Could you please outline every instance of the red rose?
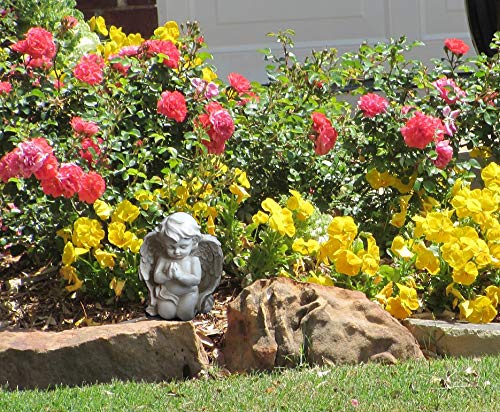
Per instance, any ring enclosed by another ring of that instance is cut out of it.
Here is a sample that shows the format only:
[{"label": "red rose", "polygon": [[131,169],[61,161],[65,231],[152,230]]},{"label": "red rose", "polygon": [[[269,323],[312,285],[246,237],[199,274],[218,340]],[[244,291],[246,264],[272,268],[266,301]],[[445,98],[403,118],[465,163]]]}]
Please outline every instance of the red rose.
[{"label": "red rose", "polygon": [[331,127],[332,125],[330,121],[323,113],[319,112],[313,112],[311,116],[313,122],[313,126],[312,126],[314,131],[319,133],[324,127]]},{"label": "red rose", "polygon": [[433,161],[437,168],[443,169],[451,160],[453,156],[453,148],[449,144],[449,140],[441,140],[436,145],[437,159]]},{"label": "red rose", "polygon": [[336,142],[338,135],[337,131],[332,127],[324,127],[319,133],[315,141],[314,150],[317,155],[324,155],[328,153],[332,149]]},{"label": "red rose", "polygon": [[99,130],[97,124],[91,121],[86,121],[79,117],[76,116],[71,119],[70,123],[76,135],[80,134],[87,137],[91,137],[96,134]]},{"label": "red rose", "polygon": [[0,84],[0,94],[4,94],[2,93],[8,94],[11,92],[12,88],[11,84],[7,81],[1,81]]},{"label": "red rose", "polygon": [[40,181],[40,182],[42,190],[46,195],[49,195],[55,198],[60,197],[62,194],[62,186],[60,180],[58,179],[58,175],[54,175],[56,176],[46,179]]},{"label": "red rose", "polygon": [[381,113],[386,111],[388,105],[388,101],[384,98],[374,93],[369,93],[360,97],[358,101],[358,105],[359,109],[363,112],[364,117],[372,118]]},{"label": "red rose", "polygon": [[43,180],[50,179],[54,178],[58,172],[59,164],[57,158],[53,154],[49,154],[44,161],[42,165],[38,170],[34,172],[35,177],[39,180]]},{"label": "red rose", "polygon": [[447,38],[449,39],[445,39],[444,43],[445,47],[453,53],[459,55],[463,55],[467,53],[469,49],[469,47],[466,43],[459,39],[455,38]]},{"label": "red rose", "polygon": [[82,56],[79,62],[75,67],[73,71],[74,76],[79,80],[83,82],[87,83],[91,85],[97,84],[102,82],[103,78],[103,69],[105,65],[104,61],[99,55],[93,54],[87,54]]},{"label": "red rose", "polygon": [[106,186],[104,179],[96,172],[90,172],[82,176],[81,182],[81,186],[78,192],[79,201],[83,201],[89,204],[93,204],[104,193]]},{"label": "red rose", "polygon": [[333,128],[331,123],[329,119],[322,113],[318,112],[313,112],[311,116],[313,123],[312,127],[315,133],[309,137],[314,141],[314,150],[316,154],[321,155],[325,155],[332,149],[336,142],[338,135],[337,131]]},{"label": "red rose", "polygon": [[246,93],[251,90],[251,85],[250,83],[245,77],[238,73],[233,72],[228,75],[228,79],[231,86],[233,88],[240,94],[242,94]]},{"label": "red rose", "polygon": [[178,123],[183,122],[187,114],[187,109],[186,102],[184,96],[180,92],[176,91],[172,92],[168,91],[164,91],[161,95],[160,99],[158,100],[157,107],[157,112],[162,114],[169,118],[173,119]]},{"label": "red rose", "polygon": [[80,191],[81,185],[82,180],[84,173],[81,168],[77,165],[73,163],[67,163],[61,165],[58,172],[57,179],[59,180],[61,187],[62,196],[69,198],[71,197]]},{"label": "red rose", "polygon": [[440,93],[440,97],[448,104],[455,104],[461,98],[466,96],[465,92],[456,85],[453,79],[449,79],[445,77],[443,77],[432,83]]},{"label": "red rose", "polygon": [[407,145],[411,147],[422,149],[426,147],[432,140],[441,141],[445,130],[442,121],[438,118],[432,116],[428,116],[418,111],[411,117],[401,129],[401,132]]},{"label": "red rose", "polygon": [[56,53],[56,47],[51,33],[40,27],[33,27],[28,30],[25,40],[20,40],[11,46],[12,50],[16,51],[23,54],[27,54],[34,58],[40,58],[45,57],[52,60]]},{"label": "red rose", "polygon": [[163,60],[163,64],[171,68],[177,68],[179,63],[180,57],[180,53],[179,51],[173,42],[157,39],[151,39],[153,40],[148,40],[143,43],[147,56],[151,57],[160,53],[168,57]]},{"label": "red rose", "polygon": [[0,180],[6,184],[10,178],[20,176],[21,172],[20,166],[21,162],[20,157],[20,152],[18,148],[17,148],[3,156],[0,160]]},{"label": "red rose", "polygon": [[81,142],[81,149],[79,152],[80,156],[87,161],[89,165],[96,163],[101,153],[99,145],[104,141],[99,137],[96,144],[91,138],[84,138]]}]

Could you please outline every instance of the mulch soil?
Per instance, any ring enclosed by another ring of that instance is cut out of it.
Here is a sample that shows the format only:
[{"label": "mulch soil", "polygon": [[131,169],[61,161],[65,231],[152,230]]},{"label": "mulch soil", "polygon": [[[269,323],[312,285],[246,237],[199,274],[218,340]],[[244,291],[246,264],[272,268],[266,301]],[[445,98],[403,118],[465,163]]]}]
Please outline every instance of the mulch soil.
[{"label": "mulch soil", "polygon": [[[54,332],[79,328],[118,323],[139,319],[146,319],[144,308],[146,304],[116,301],[108,304],[78,297],[78,294],[67,292],[64,287],[64,282],[59,275],[57,266],[47,266],[40,268],[33,268],[26,260],[0,255],[0,331],[11,330],[37,330]],[[210,358],[217,358],[222,338],[227,328],[226,312],[228,303],[240,292],[239,288],[223,277],[219,286],[214,294],[215,302],[213,309],[207,314],[199,314],[192,320],[197,332]]]}]

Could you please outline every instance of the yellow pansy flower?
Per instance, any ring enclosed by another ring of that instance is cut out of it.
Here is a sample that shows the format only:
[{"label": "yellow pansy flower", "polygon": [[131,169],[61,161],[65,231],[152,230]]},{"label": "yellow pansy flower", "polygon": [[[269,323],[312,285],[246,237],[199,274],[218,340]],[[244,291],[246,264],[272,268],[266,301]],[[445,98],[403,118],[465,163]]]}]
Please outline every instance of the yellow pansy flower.
[{"label": "yellow pansy flower", "polygon": [[252,217],[252,221],[253,223],[258,225],[267,223],[269,219],[269,215],[261,211],[259,211],[254,215]]},{"label": "yellow pansy flower", "polygon": [[215,236],[215,226],[214,219],[212,215],[208,215],[207,222],[206,227],[207,225],[207,231],[209,235]]},{"label": "yellow pansy flower", "polygon": [[492,162],[482,169],[481,174],[482,179],[485,185],[485,187],[489,188],[493,190],[497,190],[500,186],[500,167],[496,162]]},{"label": "yellow pansy flower", "polygon": [[430,212],[434,209],[436,208],[440,205],[439,201],[434,198],[430,196],[426,196],[423,200],[422,198],[422,205],[425,212]]},{"label": "yellow pansy flower", "polygon": [[127,40],[127,35],[123,32],[121,27],[117,28],[116,26],[112,25],[109,30],[109,36],[111,40],[115,42],[118,47],[120,48],[128,43]]},{"label": "yellow pansy flower", "polygon": [[354,276],[358,274],[364,261],[351,251],[344,249],[340,249],[335,253],[334,258],[334,262],[336,271],[343,274],[350,276]]},{"label": "yellow pansy flower", "polygon": [[[135,234],[132,234],[132,236],[130,242],[128,243],[128,247],[131,252],[133,253],[137,253],[139,252],[143,242],[143,239],[138,238]],[[126,234],[129,233],[131,232],[126,232]]]},{"label": "yellow pansy flower", "polygon": [[275,231],[279,232],[282,236],[286,235],[290,237],[294,236],[296,231],[293,219],[292,213],[288,208],[284,208],[277,212],[272,213],[269,219],[269,227]]},{"label": "yellow pansy flower", "polygon": [[67,291],[72,292],[76,291],[76,290],[80,289],[83,284],[83,280],[82,282],[78,277],[77,272],[75,268],[69,265],[66,265],[62,266],[59,272],[62,277],[66,280],[68,281],[69,285],[65,287]]},{"label": "yellow pansy flower", "polygon": [[217,75],[213,70],[208,67],[204,67],[202,70],[202,79],[208,83],[214,81],[216,78],[217,80]]},{"label": "yellow pansy flower", "polygon": [[100,219],[105,220],[107,220],[111,215],[113,211],[113,210],[110,205],[103,201],[98,199],[94,202],[93,206],[94,210]]},{"label": "yellow pansy flower", "polygon": [[140,209],[127,200],[124,200],[118,204],[115,210],[112,215],[112,222],[126,222],[130,223],[134,221],[138,217],[140,213]]},{"label": "yellow pansy flower", "polygon": [[342,242],[345,246],[349,246],[352,242],[356,236],[358,232],[358,228],[356,224],[351,216],[338,216],[334,217],[327,230],[329,237],[337,239]]},{"label": "yellow pansy flower", "polygon": [[419,308],[419,304],[417,294],[415,288],[406,286],[397,282],[396,284],[399,290],[399,294],[401,301],[401,305],[409,311],[413,311]]},{"label": "yellow pansy flower", "polygon": [[280,213],[282,209],[280,205],[277,202],[270,198],[266,198],[263,202],[262,200],[261,207],[266,211],[272,213]]},{"label": "yellow pansy flower", "polygon": [[486,296],[491,300],[493,306],[496,307],[500,302],[500,287],[492,285],[491,285],[486,288],[485,289]]},{"label": "yellow pansy flower", "polygon": [[319,249],[319,242],[313,239],[308,239],[310,240],[306,241],[302,238],[298,238],[296,239],[295,239],[292,245],[292,250],[300,253],[303,255],[309,255],[311,256],[315,254]]},{"label": "yellow pansy flower", "polygon": [[62,261],[63,265],[70,265],[76,261],[78,257],[79,256],[88,252],[88,249],[76,247],[76,249],[73,244],[73,243],[68,241],[65,245],[62,256]]},{"label": "yellow pansy flower", "polygon": [[169,40],[175,43],[179,36],[180,32],[178,25],[175,21],[167,21],[164,25],[159,27],[154,30],[154,35],[162,40]]},{"label": "yellow pansy flower", "polygon": [[92,16],[88,22],[89,26],[90,27],[92,31],[100,33],[105,36],[109,35],[108,34],[108,31],[106,27],[105,20],[102,16]]},{"label": "yellow pansy flower", "polygon": [[453,223],[446,212],[431,212],[426,215],[425,219],[422,223],[422,228],[424,232],[426,240],[433,242],[440,243],[449,242],[452,238],[452,232],[454,228]]},{"label": "yellow pansy flower", "polygon": [[479,296],[473,300],[467,300],[463,302],[459,305],[461,318],[466,320],[472,323],[488,323],[494,320],[498,313],[491,301],[487,296]]},{"label": "yellow pansy flower", "polygon": [[402,303],[400,295],[396,297],[392,297],[388,298],[386,306],[385,305],[385,310],[389,312],[393,316],[398,319],[405,319],[413,313],[405,307]]},{"label": "yellow pansy flower", "polygon": [[123,249],[127,248],[130,243],[133,239],[134,236],[132,232],[126,231],[125,225],[121,222],[114,222],[109,225],[108,230],[108,239],[112,244],[117,246]]},{"label": "yellow pansy flower", "polygon": [[454,287],[455,283],[453,282],[448,285],[447,286],[445,290],[446,291],[446,295],[452,294],[455,298],[461,300],[459,301],[464,301],[465,299],[458,289],[457,289]]},{"label": "yellow pansy flower", "polygon": [[378,294],[375,295],[375,297],[379,303],[386,305],[388,298],[392,297],[393,291],[393,282],[391,281],[383,287]]},{"label": "yellow pansy flower", "polygon": [[140,33],[129,33],[127,37],[127,44],[131,46],[140,46],[144,41]]},{"label": "yellow pansy flower", "polygon": [[440,269],[440,263],[439,258],[434,255],[433,251],[425,247],[424,243],[418,243],[412,247],[417,256],[415,263],[415,267],[418,269],[425,270],[432,275],[438,274]]},{"label": "yellow pansy flower", "polygon": [[471,285],[476,279],[478,275],[478,271],[477,267],[474,262],[469,261],[462,267],[464,268],[454,269],[452,276],[454,282],[467,286]]},{"label": "yellow pansy flower", "polygon": [[328,276],[326,276],[322,274],[316,274],[312,273],[311,275],[306,278],[306,282],[313,283],[325,286],[334,286],[334,283],[332,279]]},{"label": "yellow pansy flower", "polygon": [[399,213],[395,213],[391,219],[390,223],[394,226],[398,228],[402,227],[405,224],[407,212],[409,199],[410,199],[412,195],[410,194],[411,195],[401,196],[399,199],[399,203],[400,211]]},{"label": "yellow pansy flower", "polygon": [[364,176],[372,188],[378,190],[378,189],[388,187],[394,184],[394,177],[388,173],[388,170],[381,173],[375,168],[373,168]]},{"label": "yellow pansy flower", "polygon": [[119,297],[120,296],[121,296],[123,289],[126,283],[126,280],[118,280],[114,277],[111,281],[109,285],[109,288],[113,290],[115,292],[115,296]]},{"label": "yellow pansy flower", "polygon": [[405,260],[410,259],[413,257],[413,253],[409,250],[407,245],[403,237],[398,235],[394,238],[391,246],[391,250],[397,255]]},{"label": "yellow pansy flower", "polygon": [[75,246],[80,247],[87,249],[95,248],[99,246],[100,242],[104,237],[105,233],[102,228],[100,223],[96,220],[85,217],[82,217],[77,219],[74,223],[74,227],[72,237],[72,241]]},{"label": "yellow pansy flower", "polygon": [[246,172],[238,168],[236,168],[234,172],[238,183],[242,186],[248,189],[249,187],[250,189],[250,183],[247,177]]},{"label": "yellow pansy flower", "polygon": [[292,211],[296,210],[298,219],[303,221],[310,217],[314,212],[314,206],[310,202],[303,199],[300,193],[294,190],[288,190],[293,195],[287,199],[287,207]]},{"label": "yellow pansy flower", "polygon": [[236,195],[237,197],[237,203],[239,204],[246,200],[246,199],[250,197],[250,196],[243,186],[240,186],[234,183],[232,184],[231,184],[229,188],[230,192]]},{"label": "yellow pansy flower", "polygon": [[94,252],[94,256],[102,268],[113,268],[115,264],[114,258],[116,257],[116,254],[104,251],[105,250],[99,249],[95,249]]}]

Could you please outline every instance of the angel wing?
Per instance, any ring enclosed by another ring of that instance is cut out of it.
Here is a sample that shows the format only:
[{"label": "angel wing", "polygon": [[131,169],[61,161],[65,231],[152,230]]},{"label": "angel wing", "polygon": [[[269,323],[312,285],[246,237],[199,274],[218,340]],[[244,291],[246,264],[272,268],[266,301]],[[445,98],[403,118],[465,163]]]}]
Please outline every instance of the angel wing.
[{"label": "angel wing", "polygon": [[146,310],[152,316],[156,315],[156,292],[154,283],[152,278],[152,274],[155,266],[156,258],[161,252],[163,243],[162,241],[163,235],[160,231],[160,227],[158,227],[146,235],[140,248],[139,279],[145,282],[149,292],[149,304]]},{"label": "angel wing", "polygon": [[199,297],[197,307],[197,313],[207,313],[212,309],[214,302],[212,294],[219,284],[222,275],[223,267],[223,255],[220,242],[213,236],[207,234],[203,234],[199,242],[198,247],[194,255],[199,257],[202,269],[202,278],[199,287]]}]

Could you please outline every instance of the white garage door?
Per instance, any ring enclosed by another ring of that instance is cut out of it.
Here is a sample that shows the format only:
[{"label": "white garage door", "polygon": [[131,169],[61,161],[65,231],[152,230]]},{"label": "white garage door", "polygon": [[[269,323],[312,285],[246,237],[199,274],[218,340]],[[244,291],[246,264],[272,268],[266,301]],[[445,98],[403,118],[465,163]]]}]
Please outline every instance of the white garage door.
[{"label": "white garage door", "polygon": [[472,46],[468,31],[464,0],[296,0],[157,0],[159,24],[172,19],[181,22],[189,20],[199,21],[206,41],[218,67],[220,78],[232,71],[240,72],[252,80],[266,82],[264,57],[257,50],[268,47],[278,50],[276,43],[265,34],[289,28],[295,31],[295,53],[300,57],[308,54],[311,50],[334,46],[340,52],[356,50],[361,42],[367,41],[371,44],[406,35],[411,40],[422,40],[427,46],[417,49],[414,57],[426,60],[432,57],[442,57],[443,40],[448,37],[461,38]]}]

